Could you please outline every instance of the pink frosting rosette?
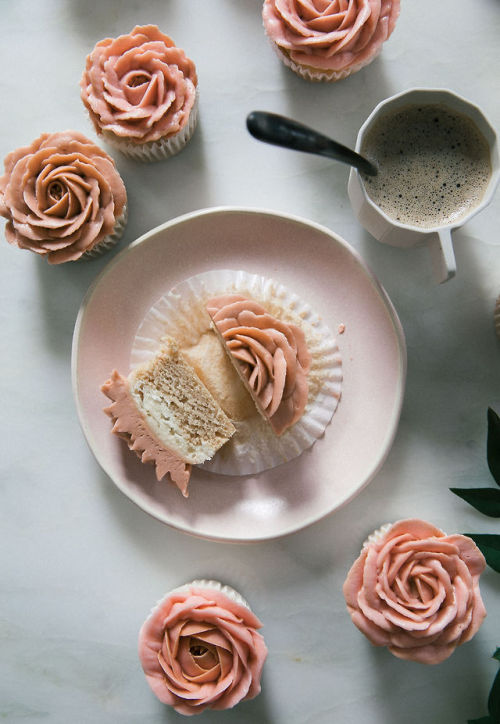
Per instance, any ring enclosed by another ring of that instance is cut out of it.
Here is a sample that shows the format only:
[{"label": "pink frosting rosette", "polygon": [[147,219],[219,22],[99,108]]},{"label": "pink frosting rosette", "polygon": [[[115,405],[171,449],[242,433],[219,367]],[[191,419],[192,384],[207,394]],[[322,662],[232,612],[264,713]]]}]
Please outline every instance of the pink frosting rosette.
[{"label": "pink frosting rosette", "polygon": [[[97,132],[104,133],[110,142],[122,141],[131,144],[146,144],[170,138],[189,129],[189,136],[194,129],[197,76],[194,64],[174,42],[154,25],[137,26],[128,34],[99,41],[87,58],[81,81],[81,96]],[[126,153],[128,147],[122,143],[117,146]]]},{"label": "pink frosting rosette", "polygon": [[116,241],[124,223],[127,197],[125,187],[112,158],[82,134],[74,130],[55,133],[44,133],[29,145],[11,152],[5,159],[5,174],[0,179],[0,214],[7,219],[5,232],[7,242],[46,257],[49,263],[54,264],[77,260],[86,253],[92,253],[101,243],[106,245],[111,238]]},{"label": "pink frosting rosette", "polygon": [[139,657],[149,685],[160,701],[173,707],[177,712],[187,715],[197,714],[208,708],[218,710],[231,708],[241,701],[253,698],[261,692],[260,678],[267,651],[263,638],[257,631],[262,625],[236,592],[213,582],[195,582],[168,594],[157,606],[142,627],[139,636]]},{"label": "pink frosting rosette", "polygon": [[479,590],[479,577],[485,567],[485,559],[473,540],[463,535],[447,535],[429,523],[415,519],[399,521],[371,536],[347,576],[343,589],[348,610],[354,623],[375,646],[387,646],[396,657],[428,664],[437,664],[449,657],[457,646],[471,639],[479,628],[486,614]]},{"label": "pink frosting rosette", "polygon": [[297,73],[314,80],[337,80],[359,70],[373,60],[380,51],[383,43],[389,38],[395,26],[399,13],[399,0],[264,0],[263,19],[266,32],[282,60]]},{"label": "pink frosting rosette", "polygon": [[223,295],[207,301],[207,310],[228,351],[234,360],[258,408],[269,422],[278,436],[299,420],[303,413],[308,399],[308,373],[312,362],[303,331],[295,325],[282,322],[267,312],[259,303],[240,295]]}]

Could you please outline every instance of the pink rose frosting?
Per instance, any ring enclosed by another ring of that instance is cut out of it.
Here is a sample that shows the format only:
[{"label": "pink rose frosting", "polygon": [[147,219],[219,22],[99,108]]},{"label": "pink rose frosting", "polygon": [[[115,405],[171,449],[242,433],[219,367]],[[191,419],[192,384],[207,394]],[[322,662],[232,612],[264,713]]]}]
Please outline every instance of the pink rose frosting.
[{"label": "pink rose frosting", "polygon": [[303,332],[295,325],[283,323],[271,315],[258,303],[239,295],[224,295],[209,300],[206,305],[208,313],[227,348],[233,358],[259,409],[268,420],[276,434],[280,435],[302,417],[308,398],[308,374],[311,360]]},{"label": "pink rose frosting", "polygon": [[262,624],[247,607],[236,602],[221,592],[207,588],[200,588],[193,585],[184,590],[175,591],[166,596],[157,606],[142,627],[139,636],[139,656],[149,685],[160,701],[174,707],[177,712],[188,715],[197,714],[208,708],[218,710],[231,708],[241,701],[253,698],[260,693],[260,678],[267,651],[263,638],[257,631]]},{"label": "pink rose frosting", "polygon": [[102,391],[113,403],[103,411],[114,421],[112,432],[121,437],[126,441],[130,449],[136,453],[143,463],[154,462],[157,480],[160,480],[168,474],[173,483],[177,486],[184,496],[188,497],[187,491],[191,470],[191,465],[182,460],[178,455],[164,446],[152,432],[143,416],[140,412],[129,390],[129,384],[127,379],[114,370],[109,380],[101,386]]},{"label": "pink rose frosting", "polygon": [[125,187],[112,158],[82,134],[75,131],[44,133],[28,146],[20,148],[8,154],[5,160],[5,174],[0,179],[0,214],[8,220],[5,228],[6,238],[9,243],[46,257],[49,263],[56,264],[79,259],[86,251],[90,251],[114,231],[115,225],[124,212],[127,198]]},{"label": "pink rose frosting", "polygon": [[393,31],[399,14],[399,0],[265,0],[263,10],[264,25],[269,38],[295,63],[326,71],[339,72],[348,69],[352,72],[361,68],[374,58]]},{"label": "pink rose frosting", "polygon": [[194,63],[186,56],[183,50],[175,46],[172,40],[153,25],[135,27],[130,34],[105,39],[99,42],[87,58],[86,67],[81,80],[81,96],[98,133],[109,132],[123,139],[138,143],[146,143],[174,135],[185,127],[196,99],[197,76]]},{"label": "pink rose frosting", "polygon": [[369,539],[348,574],[343,589],[348,610],[354,623],[375,646],[387,646],[396,657],[428,664],[437,664],[449,657],[457,646],[471,639],[479,628],[486,614],[479,590],[479,577],[485,566],[485,559],[471,538],[461,535],[445,535],[441,530],[422,520],[411,519],[398,522]]}]

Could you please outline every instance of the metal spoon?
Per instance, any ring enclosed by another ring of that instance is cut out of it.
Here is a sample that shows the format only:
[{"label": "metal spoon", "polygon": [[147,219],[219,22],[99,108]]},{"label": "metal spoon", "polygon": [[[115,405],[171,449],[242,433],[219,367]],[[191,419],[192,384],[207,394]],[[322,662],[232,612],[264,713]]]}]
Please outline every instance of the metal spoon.
[{"label": "metal spoon", "polygon": [[287,117],[264,111],[252,111],[247,117],[247,130],[258,140],[282,147],[328,157],[355,167],[363,173],[373,176],[377,174],[377,168],[365,158],[352,150],[312,129]]}]

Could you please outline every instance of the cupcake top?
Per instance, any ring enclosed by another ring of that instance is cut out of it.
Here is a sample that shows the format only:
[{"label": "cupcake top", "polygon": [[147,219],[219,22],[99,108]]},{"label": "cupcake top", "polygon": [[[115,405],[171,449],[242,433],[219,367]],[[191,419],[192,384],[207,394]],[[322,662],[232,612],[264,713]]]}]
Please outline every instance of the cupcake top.
[{"label": "cupcake top", "polygon": [[160,701],[173,707],[179,713],[188,715],[197,714],[208,708],[219,710],[231,708],[241,701],[253,698],[260,693],[260,678],[267,651],[263,638],[257,631],[262,625],[238,595],[227,595],[224,588],[196,582],[170,593],[158,604],[142,627],[139,636],[139,657],[149,685]]},{"label": "cupcake top", "polygon": [[79,259],[86,251],[90,251],[113,232],[116,223],[125,211],[127,197],[125,187],[112,158],[81,133],[72,130],[55,133],[44,133],[28,146],[12,151],[5,159],[5,174],[0,179],[0,214],[8,220],[5,230],[7,242],[46,257],[49,263],[56,264]]},{"label": "cupcake top", "polygon": [[345,0],[265,0],[263,10],[263,19],[267,35],[295,64],[312,67],[327,72],[340,72],[356,66],[356,70],[372,60],[394,29],[399,12],[399,0],[358,0],[352,3]]},{"label": "cupcake top", "polygon": [[308,398],[308,384],[307,377],[311,362],[311,358],[303,332],[295,325],[284,323],[274,317],[255,301],[236,294],[229,294],[210,299],[207,303],[207,311],[248,388],[259,410],[269,422],[278,436],[302,417]]},{"label": "cupcake top", "polygon": [[428,664],[437,664],[449,657],[457,646],[471,639],[479,628],[486,614],[479,590],[479,577],[485,567],[485,558],[472,539],[462,535],[447,535],[433,525],[419,519],[408,519],[386,526],[367,540],[360,555],[348,573],[343,589],[347,607],[353,622],[375,646],[387,646],[396,657]]},{"label": "cupcake top", "polygon": [[196,99],[197,76],[194,64],[174,42],[154,25],[137,26],[128,34],[99,41],[88,57],[80,84],[82,98],[98,133],[109,133],[131,142],[143,144],[172,136],[185,128]]}]

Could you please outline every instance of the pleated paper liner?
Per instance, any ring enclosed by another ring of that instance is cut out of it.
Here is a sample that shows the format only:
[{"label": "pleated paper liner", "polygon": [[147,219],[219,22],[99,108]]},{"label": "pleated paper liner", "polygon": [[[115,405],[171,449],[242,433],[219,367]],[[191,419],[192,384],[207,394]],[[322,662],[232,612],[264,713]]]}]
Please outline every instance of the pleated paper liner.
[{"label": "pleated paper liner", "polygon": [[303,417],[278,438],[256,409],[246,419],[233,421],[237,430],[233,437],[221,448],[211,460],[201,466],[204,470],[225,475],[245,475],[256,474],[296,458],[313,445],[324,433],[339,403],[342,384],[342,362],[337,342],[331,331],[309,304],[277,281],[244,271],[218,270],[209,271],[189,278],[178,284],[164,295],[151,307],[140,325],[132,346],[130,364],[132,369],[158,352],[163,335],[172,336],[182,349],[194,346],[211,328],[211,320],[205,308],[206,302],[212,297],[224,294],[240,294],[259,302],[269,313],[282,321],[300,326],[305,335],[312,360],[309,375],[309,396]]}]

